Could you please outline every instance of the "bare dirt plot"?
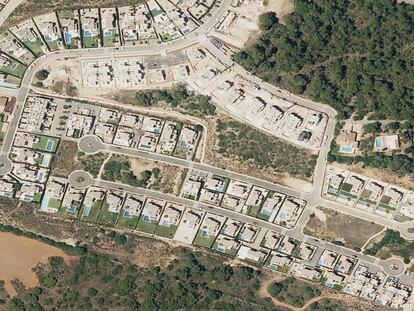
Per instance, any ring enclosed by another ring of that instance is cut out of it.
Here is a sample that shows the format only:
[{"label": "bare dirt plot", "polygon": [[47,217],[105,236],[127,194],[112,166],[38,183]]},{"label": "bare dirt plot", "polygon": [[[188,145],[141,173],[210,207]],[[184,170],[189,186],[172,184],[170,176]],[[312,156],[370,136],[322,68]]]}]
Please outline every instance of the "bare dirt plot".
[{"label": "bare dirt plot", "polygon": [[5,280],[5,288],[9,294],[13,296],[16,292],[11,282],[16,279],[23,283],[28,288],[35,287],[38,283],[38,279],[35,273],[32,269],[36,267],[39,263],[46,263],[49,257],[56,256],[62,257],[67,261],[73,259],[73,257],[68,256],[60,249],[46,244],[36,240],[15,235],[11,233],[4,232],[0,232],[0,280]]},{"label": "bare dirt plot", "polygon": [[55,159],[52,166],[51,175],[63,177],[67,177],[70,173],[79,168],[79,162],[77,161],[78,147],[76,142],[62,140],[60,144],[56,154]]},{"label": "bare dirt plot", "polygon": [[335,211],[322,207],[318,207],[315,211],[314,216],[310,218],[304,229],[304,233],[330,242],[343,243],[347,248],[360,250],[370,238],[381,231],[383,227],[379,225],[354,217],[339,213]]},{"label": "bare dirt plot", "polygon": [[271,11],[275,12],[279,20],[284,16],[294,11],[294,4],[292,0],[268,0],[266,4],[266,7],[267,11]]},{"label": "bare dirt plot", "polygon": [[108,157],[108,153],[101,152],[96,154],[91,155],[87,155],[79,152],[78,146],[76,142],[68,141],[62,141],[56,154],[55,159],[52,165],[51,175],[63,177],[68,177],[73,171],[82,169],[90,173],[93,177],[97,177],[102,166],[104,162]]},{"label": "bare dirt plot", "polygon": [[147,188],[153,190],[171,194],[178,195],[180,191],[182,175],[185,173],[185,169],[181,167],[176,166],[159,162],[147,160],[140,158],[130,158],[131,168],[132,172],[137,176],[141,176],[139,175],[146,170],[153,171],[153,169],[158,168],[159,172],[158,176],[153,172]]}]

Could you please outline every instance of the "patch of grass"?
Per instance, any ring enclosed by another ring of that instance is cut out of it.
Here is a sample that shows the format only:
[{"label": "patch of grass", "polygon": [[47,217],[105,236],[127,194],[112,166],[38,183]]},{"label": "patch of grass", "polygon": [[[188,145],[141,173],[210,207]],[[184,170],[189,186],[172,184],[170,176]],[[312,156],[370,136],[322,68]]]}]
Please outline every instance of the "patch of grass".
[{"label": "patch of grass", "polygon": [[116,213],[108,211],[108,204],[105,202],[102,206],[99,216],[98,222],[108,225],[115,225],[116,221],[118,217],[118,213]]},{"label": "patch of grass", "polygon": [[203,230],[198,230],[197,234],[193,242],[194,245],[196,245],[207,248],[211,248],[213,245],[216,238],[216,236],[211,236],[205,237],[201,235],[202,231]]},{"label": "patch of grass", "polygon": [[10,63],[1,67],[0,72],[7,73],[15,76],[20,78],[21,77],[22,77],[27,68],[27,66],[14,60],[10,58],[8,59]]},{"label": "patch of grass", "polygon": [[84,35],[83,39],[83,43],[82,44],[84,48],[94,48],[98,47],[99,37],[96,36],[92,37],[85,37]]},{"label": "patch of grass", "polygon": [[170,225],[169,227],[161,225],[158,225],[158,226],[155,233],[157,235],[169,238],[173,238],[177,230],[177,226],[175,225]]},{"label": "patch of grass", "polygon": [[36,136],[39,138],[39,142],[33,145],[33,149],[37,149],[37,150],[50,152],[55,153],[58,147],[59,141],[59,139],[57,138],[39,135]]},{"label": "patch of grass", "polygon": [[139,218],[138,216],[131,216],[130,218],[126,217],[123,216],[123,212],[121,210],[121,213],[119,217],[118,216],[118,220],[117,224],[118,226],[130,229],[135,229],[137,226]]},{"label": "patch of grass", "polygon": [[143,220],[143,216],[141,216],[138,222],[137,229],[137,230],[152,234],[154,234],[157,228],[158,224],[158,222],[147,222]]},{"label": "patch of grass", "polygon": [[[98,216],[103,202],[102,200],[98,200],[90,207],[85,207],[87,206],[83,205],[79,215],[80,215],[81,219],[89,221],[93,221],[93,222],[97,221]],[[89,209],[88,213],[87,214],[87,209]]]}]

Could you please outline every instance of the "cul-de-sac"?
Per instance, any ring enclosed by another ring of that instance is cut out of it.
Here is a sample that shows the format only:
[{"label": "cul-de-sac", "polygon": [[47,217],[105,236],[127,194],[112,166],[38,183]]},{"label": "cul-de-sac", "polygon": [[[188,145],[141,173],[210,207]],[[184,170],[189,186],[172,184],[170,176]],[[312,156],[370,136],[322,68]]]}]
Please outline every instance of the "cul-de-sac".
[{"label": "cul-de-sac", "polygon": [[265,311],[357,311],[414,310],[414,0],[0,0],[0,310],[25,311],[95,310],[136,311],[172,310]]}]

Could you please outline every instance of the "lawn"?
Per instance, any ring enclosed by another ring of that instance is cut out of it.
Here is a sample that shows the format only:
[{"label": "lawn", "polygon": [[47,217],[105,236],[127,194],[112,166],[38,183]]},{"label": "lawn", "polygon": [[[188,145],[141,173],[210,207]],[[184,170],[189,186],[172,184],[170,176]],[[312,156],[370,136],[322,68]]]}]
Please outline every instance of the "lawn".
[{"label": "lawn", "polygon": [[19,85],[20,86],[22,78],[11,75],[7,75],[7,77],[5,83],[9,83],[8,84],[13,86],[10,86],[14,88],[15,85],[16,89]]},{"label": "lawn", "polygon": [[260,206],[249,206],[247,212],[247,214],[253,217],[257,217],[260,209]]},{"label": "lawn", "polygon": [[117,225],[121,227],[132,229],[135,229],[137,226],[139,218],[138,216],[131,216],[130,218],[128,217],[123,216],[123,211],[121,211],[121,213],[118,219]]},{"label": "lawn", "polygon": [[167,42],[172,40],[172,38],[170,34],[168,33],[163,33],[165,34],[161,34],[161,38],[163,42]]},{"label": "lawn", "polygon": [[348,192],[352,189],[352,185],[347,183],[343,183],[342,187],[341,188],[342,191]]},{"label": "lawn", "polygon": [[259,212],[256,217],[257,218],[263,220],[268,221],[271,215],[265,214],[261,212]]},{"label": "lawn", "polygon": [[103,43],[104,47],[113,47],[114,45],[115,39],[117,35],[117,33],[116,29],[111,29],[109,30],[113,33],[110,35],[104,35],[103,38]]},{"label": "lawn", "polygon": [[106,202],[102,205],[101,212],[99,215],[99,219],[98,222],[108,225],[112,225],[111,226],[115,225],[117,219],[119,214],[117,213],[112,212],[108,211],[108,205]]},{"label": "lawn", "polygon": [[198,230],[197,234],[193,242],[193,244],[207,248],[211,248],[214,243],[216,236],[203,237],[202,234],[202,230]]},{"label": "lawn", "polygon": [[214,250],[222,254],[229,255],[227,256],[235,257],[238,251],[238,249],[225,249],[225,251],[224,252],[220,251],[218,247],[220,245],[216,242],[214,242],[212,248]]},{"label": "lawn", "polygon": [[98,45],[99,37],[97,36],[93,37],[83,37],[83,47],[86,48],[94,48],[98,47]]},{"label": "lawn", "polygon": [[2,72],[7,73],[13,75],[17,77],[22,77],[27,68],[27,66],[16,61],[13,61],[10,57],[9,59],[10,63],[7,65],[2,66],[2,67],[0,70]]},{"label": "lawn", "polygon": [[32,202],[36,203],[40,203],[42,198],[42,193],[36,193],[33,197]]},{"label": "lawn", "polygon": [[46,151],[54,153],[56,152],[58,146],[59,140],[60,139],[56,138],[45,136],[37,135],[38,139],[39,137],[39,142],[35,144],[34,144],[32,148],[35,149],[43,151]]},{"label": "lawn", "polygon": [[77,217],[78,214],[80,209],[80,202],[77,202],[77,204],[75,204],[76,208],[73,212],[67,210],[67,208],[61,207],[59,210],[59,214],[66,217]]},{"label": "lawn", "polygon": [[61,205],[62,201],[60,199],[54,198],[50,198],[48,202],[48,207],[53,208],[59,209]]},{"label": "lawn", "polygon": [[38,57],[44,54],[42,50],[42,42],[40,38],[36,38],[38,39],[34,42],[28,41],[23,41],[23,44],[31,51]]},{"label": "lawn", "polygon": [[170,225],[169,227],[161,225],[158,225],[158,226],[155,233],[157,235],[169,238],[173,238],[177,229],[178,226],[174,225]]},{"label": "lawn", "polygon": [[76,40],[75,38],[71,38],[70,41],[70,43],[66,43],[66,48],[69,49],[77,49],[80,47],[76,44]]},{"label": "lawn", "polygon": [[158,222],[147,222],[143,220],[143,216],[141,216],[138,222],[137,229],[137,230],[142,231],[148,233],[154,234],[157,228],[158,224]]},{"label": "lawn", "polygon": [[97,221],[98,216],[103,202],[102,200],[97,200],[99,201],[96,201],[90,209],[90,210],[85,206],[83,205],[80,213],[80,217],[85,220],[90,221]]},{"label": "lawn", "polygon": [[48,41],[46,42],[48,46],[51,51],[55,51],[59,49],[58,45],[58,41],[56,40],[52,40],[54,41]]}]

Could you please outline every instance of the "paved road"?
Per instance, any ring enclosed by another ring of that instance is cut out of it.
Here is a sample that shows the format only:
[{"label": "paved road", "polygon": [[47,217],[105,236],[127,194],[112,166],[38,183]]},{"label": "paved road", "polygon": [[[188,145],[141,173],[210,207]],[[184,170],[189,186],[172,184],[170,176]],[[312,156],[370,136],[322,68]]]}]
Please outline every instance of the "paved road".
[{"label": "paved road", "polygon": [[9,2],[1,9],[0,14],[0,26],[1,26],[12,12],[16,9],[18,5],[25,1],[26,0],[9,0]]},{"label": "paved road", "polygon": [[[405,267],[401,260],[397,259],[388,260],[384,261],[374,257],[365,255],[343,247],[311,238],[306,237],[300,232],[293,230],[287,230],[285,228],[269,222],[265,221],[243,214],[223,208],[209,205],[204,203],[168,194],[160,193],[160,192],[131,186],[119,183],[95,179],[95,186],[116,190],[120,190],[148,197],[153,197],[177,204],[200,209],[209,212],[221,215],[247,223],[257,225],[268,230],[283,234],[296,239],[301,240],[307,239],[312,244],[322,249],[327,249],[341,253],[361,260],[370,265],[379,267],[385,271],[390,275],[399,275],[405,271]],[[392,270],[390,266],[396,267]]]},{"label": "paved road", "polygon": [[[104,181],[96,181],[97,185],[113,189],[123,188],[128,191],[165,199],[176,203],[200,208],[251,223],[258,224],[264,228],[278,232],[286,232],[296,239],[310,239],[302,235],[302,229],[314,206],[321,205],[358,217],[371,220],[389,227],[399,229],[407,233],[407,229],[413,222],[396,225],[394,221],[353,209],[348,208],[340,204],[322,199],[321,194],[322,185],[326,164],[326,158],[333,135],[336,112],[329,106],[314,102],[308,99],[296,96],[267,83],[252,75],[241,67],[233,62],[231,58],[220,51],[204,36],[215,24],[231,4],[231,0],[224,0],[221,7],[212,18],[195,31],[185,37],[166,44],[147,46],[138,46],[114,48],[67,50],[58,51],[41,57],[30,65],[24,76],[21,87],[17,90],[7,90],[7,95],[13,95],[17,97],[17,106],[2,148],[2,155],[9,153],[21,114],[34,74],[52,60],[65,58],[121,56],[136,55],[166,55],[199,43],[203,45],[222,62],[228,66],[234,66],[235,71],[247,77],[264,89],[290,101],[312,109],[326,113],[329,119],[326,131],[327,138],[319,153],[319,156],[314,175],[314,185],[312,193],[306,193],[286,187],[274,184],[248,176],[232,172],[208,165],[165,156],[157,154],[143,152],[129,148],[121,148],[111,145],[104,148],[114,152],[136,156],[140,156],[154,160],[166,162],[186,167],[213,172],[217,174],[250,182],[276,191],[280,191],[290,195],[303,198],[308,201],[308,207],[300,218],[295,229],[289,230],[264,221],[218,207],[213,207],[199,202],[151,191]],[[328,244],[312,239],[312,243],[318,246],[332,249],[364,260],[373,264],[377,263],[378,259],[360,254],[348,249],[335,245]],[[390,263],[382,261],[378,263],[386,270]],[[11,0],[14,7],[23,0]],[[0,13],[0,17],[11,13],[5,11]],[[411,237],[414,239],[414,232]]]}]

